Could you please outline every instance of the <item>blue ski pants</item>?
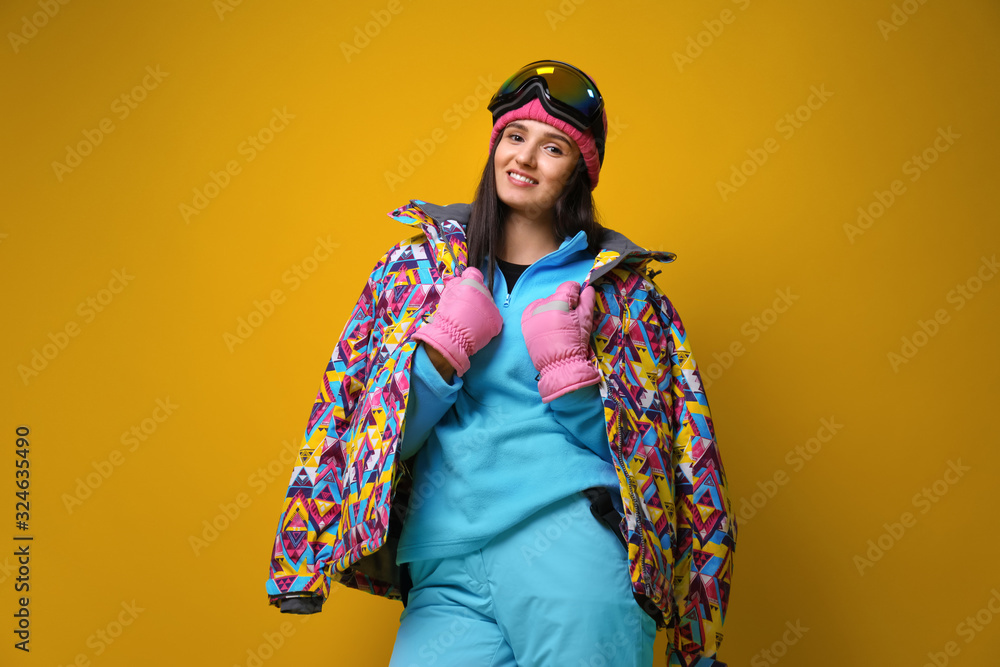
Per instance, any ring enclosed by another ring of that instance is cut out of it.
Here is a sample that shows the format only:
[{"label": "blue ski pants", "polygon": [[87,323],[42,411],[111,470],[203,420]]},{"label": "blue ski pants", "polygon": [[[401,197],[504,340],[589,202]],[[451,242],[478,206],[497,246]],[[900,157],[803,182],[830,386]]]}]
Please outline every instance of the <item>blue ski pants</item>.
[{"label": "blue ski pants", "polygon": [[497,536],[481,548],[465,555],[446,558],[419,560],[408,563],[412,585],[400,621],[389,667],[651,667],[657,626],[653,618],[642,609],[632,593],[626,548],[606,525],[590,512],[590,500],[580,491],[541,510]]}]

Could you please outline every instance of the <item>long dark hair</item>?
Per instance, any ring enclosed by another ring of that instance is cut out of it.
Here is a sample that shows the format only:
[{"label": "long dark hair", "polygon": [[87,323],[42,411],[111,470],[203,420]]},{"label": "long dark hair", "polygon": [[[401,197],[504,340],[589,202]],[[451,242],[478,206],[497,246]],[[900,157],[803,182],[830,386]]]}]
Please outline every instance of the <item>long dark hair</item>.
[{"label": "long dark hair", "polygon": [[[494,165],[495,152],[500,143],[498,139],[491,150],[475,194],[466,231],[468,250],[468,266],[479,268],[485,258],[490,257],[485,279],[488,289],[492,292],[497,249],[502,247],[504,224],[510,208],[498,198]],[[588,240],[588,251],[596,256],[600,249],[600,240],[603,229],[590,186],[590,181],[585,162],[581,156],[554,205],[554,222],[552,231],[556,240],[561,242],[565,236],[574,236],[579,230],[584,230]]]}]

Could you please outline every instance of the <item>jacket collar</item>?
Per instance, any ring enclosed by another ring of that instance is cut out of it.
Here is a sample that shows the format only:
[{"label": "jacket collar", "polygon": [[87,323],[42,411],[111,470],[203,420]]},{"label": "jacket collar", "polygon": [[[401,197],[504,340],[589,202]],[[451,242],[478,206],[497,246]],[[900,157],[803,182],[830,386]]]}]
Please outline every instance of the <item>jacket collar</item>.
[{"label": "jacket collar", "polygon": [[[465,228],[470,217],[472,205],[467,203],[457,203],[444,206],[414,199],[406,205],[388,213],[389,217],[409,225],[421,227],[430,242],[433,254],[432,258],[436,263],[441,250],[450,255],[452,273],[457,263],[454,251],[458,244],[464,245]],[[600,244],[601,248],[587,277],[587,283],[593,283],[620,263],[636,264],[635,269],[641,271],[650,260],[668,264],[676,259],[675,252],[648,250],[633,242],[620,232],[604,226]]]}]

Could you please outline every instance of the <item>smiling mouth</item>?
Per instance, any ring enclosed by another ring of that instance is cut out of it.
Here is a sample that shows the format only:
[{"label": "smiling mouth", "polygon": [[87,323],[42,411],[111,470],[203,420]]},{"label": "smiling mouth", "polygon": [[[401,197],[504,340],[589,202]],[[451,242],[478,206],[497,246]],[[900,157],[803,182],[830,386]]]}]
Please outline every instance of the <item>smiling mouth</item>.
[{"label": "smiling mouth", "polygon": [[528,177],[523,176],[512,171],[508,171],[507,173],[509,177],[516,181],[521,183],[533,185],[537,185],[538,181],[533,180]]}]

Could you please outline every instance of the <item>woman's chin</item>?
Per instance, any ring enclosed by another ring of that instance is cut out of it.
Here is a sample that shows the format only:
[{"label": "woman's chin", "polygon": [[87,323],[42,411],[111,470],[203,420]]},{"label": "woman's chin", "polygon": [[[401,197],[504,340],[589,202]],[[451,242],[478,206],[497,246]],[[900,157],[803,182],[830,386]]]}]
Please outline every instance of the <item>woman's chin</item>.
[{"label": "woman's chin", "polygon": [[522,212],[529,209],[536,210],[540,207],[541,199],[536,191],[513,190],[513,188],[502,188],[497,190],[499,199],[510,208],[517,211]]}]

